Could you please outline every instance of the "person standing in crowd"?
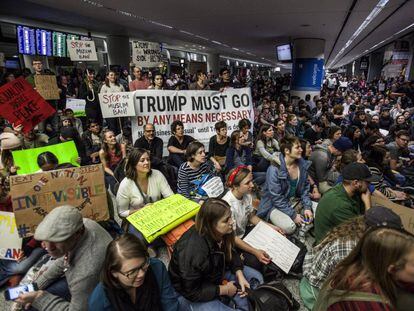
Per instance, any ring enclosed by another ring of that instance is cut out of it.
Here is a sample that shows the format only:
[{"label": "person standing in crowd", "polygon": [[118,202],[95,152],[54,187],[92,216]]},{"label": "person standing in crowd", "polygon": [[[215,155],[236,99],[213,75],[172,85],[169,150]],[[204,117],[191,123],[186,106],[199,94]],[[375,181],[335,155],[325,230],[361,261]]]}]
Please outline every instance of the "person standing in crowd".
[{"label": "person standing in crowd", "polygon": [[297,137],[287,137],[282,140],[280,145],[281,151],[279,158],[279,163],[272,164],[267,171],[266,176],[266,181],[263,190],[263,195],[259,206],[257,215],[261,218],[274,224],[288,234],[293,234],[298,226],[305,222],[312,222],[313,218],[312,207],[312,203],[309,196],[310,189],[307,170],[310,164],[302,158],[302,150],[300,142]]},{"label": "person standing in crowd", "polygon": [[[219,199],[208,199],[202,205],[196,217],[195,225],[188,230],[176,243],[169,266],[169,272],[172,283],[179,296],[180,305],[191,310],[234,310],[226,305],[230,302],[229,297],[234,301],[236,310],[248,310],[248,303],[246,295],[247,288],[263,283],[263,277],[259,272],[247,266],[243,266],[240,256],[235,249],[235,239],[230,207],[227,202]],[[234,284],[238,284],[239,288]]]},{"label": "person standing in crowd", "polygon": [[343,182],[339,183],[324,195],[319,202],[315,219],[315,240],[317,244],[325,237],[328,231],[349,219],[356,216],[363,215],[371,206],[371,195],[368,188],[368,183],[377,181],[377,178],[373,177],[369,169],[365,164],[359,163],[350,163],[343,168],[342,173]]},{"label": "person standing in crowd", "polygon": [[208,153],[210,161],[213,163],[216,171],[219,172],[224,168],[226,160],[226,156],[227,150],[230,144],[230,139],[227,135],[227,125],[225,121],[220,121],[215,124],[215,128],[216,134],[210,138],[209,145],[209,153]]},{"label": "person standing in crowd", "polygon": [[96,222],[86,218],[73,206],[65,205],[53,209],[49,212],[36,229],[34,237],[37,241],[41,241],[49,254],[54,259],[48,269],[35,280],[39,290],[20,294],[16,301],[22,304],[25,308],[32,307],[40,311],[81,310],[86,310],[89,296],[99,281],[99,275],[105,256],[105,250],[112,239],[110,235]]},{"label": "person standing in crowd", "polygon": [[165,80],[164,75],[158,72],[154,74],[153,73],[152,79],[152,83],[148,88],[148,89],[161,90],[165,89]]},{"label": "person standing in crowd", "polygon": [[210,87],[207,82],[207,77],[205,73],[203,71],[199,70],[198,69],[196,76],[196,82],[190,84],[189,86],[189,90],[210,90]]},{"label": "person standing in crowd", "polygon": [[181,121],[177,120],[171,124],[171,131],[172,135],[169,139],[168,143],[167,148],[169,152],[169,157],[168,162],[177,168],[179,168],[184,161],[185,163],[185,155],[187,146],[195,139],[188,135],[184,135],[184,125]]},{"label": "person standing in crowd", "polygon": [[145,78],[140,67],[136,66],[133,69],[133,74],[135,78],[135,79],[130,82],[129,85],[129,90],[132,91],[140,90],[144,89],[148,89],[151,83]]},{"label": "person standing in crowd", "polygon": [[86,118],[95,120],[101,127],[103,124],[103,119],[98,95],[100,86],[98,81],[95,78],[95,69],[89,68],[85,70],[84,76],[85,76],[80,86],[79,91],[79,98],[86,100],[85,110]]},{"label": "person standing in crowd", "polygon": [[113,241],[108,245],[104,262],[101,274],[101,281],[94,290],[89,299],[89,311],[116,310],[132,310],[179,311],[178,297],[173,288],[166,269],[163,263],[159,260],[155,258],[150,258],[147,248],[144,243],[131,234],[124,234]]},{"label": "person standing in crowd", "polygon": [[97,121],[93,119],[89,119],[87,122],[87,129],[82,135],[82,140],[85,147],[86,156],[89,158],[89,163],[94,164],[100,163],[99,151],[100,151],[102,146],[101,127]]},{"label": "person standing in crowd", "polygon": [[232,81],[230,71],[228,68],[222,68],[219,73],[220,77],[220,82],[213,84],[212,89],[213,90],[222,91],[227,88],[239,88],[241,87],[240,83]]}]

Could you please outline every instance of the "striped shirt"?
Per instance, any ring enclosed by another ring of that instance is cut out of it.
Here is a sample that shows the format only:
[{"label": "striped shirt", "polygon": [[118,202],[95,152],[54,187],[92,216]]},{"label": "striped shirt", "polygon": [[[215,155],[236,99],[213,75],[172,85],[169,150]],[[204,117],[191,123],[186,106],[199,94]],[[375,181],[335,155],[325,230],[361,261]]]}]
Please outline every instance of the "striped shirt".
[{"label": "striped shirt", "polygon": [[204,174],[208,174],[213,173],[213,168],[210,161],[206,161],[206,162],[201,164],[199,168],[195,169],[191,168],[187,162],[182,163],[179,169],[178,174],[178,179],[177,192],[187,198],[191,199],[192,195],[191,192],[197,187],[192,182],[197,180]]}]

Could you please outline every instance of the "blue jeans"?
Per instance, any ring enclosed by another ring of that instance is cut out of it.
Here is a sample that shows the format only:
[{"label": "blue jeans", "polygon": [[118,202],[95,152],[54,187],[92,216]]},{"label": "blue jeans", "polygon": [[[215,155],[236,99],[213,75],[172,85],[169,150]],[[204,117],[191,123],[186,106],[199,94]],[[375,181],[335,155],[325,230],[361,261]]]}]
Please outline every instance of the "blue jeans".
[{"label": "blue jeans", "polygon": [[[180,310],[185,311],[229,311],[234,309],[226,305],[218,299],[213,300],[208,302],[192,302],[183,297],[184,296],[179,295]],[[263,283],[263,277],[261,273],[247,266],[244,266],[243,273],[246,279],[250,284],[251,288],[254,289],[258,285]],[[233,301],[236,306],[236,310],[245,311],[249,311],[249,306],[247,297],[241,297],[237,294],[233,297]],[[236,281],[236,276],[229,271],[225,275],[225,279],[229,281]]]},{"label": "blue jeans", "polygon": [[[71,295],[66,278],[62,277],[56,281],[46,288],[44,290],[48,292],[53,295],[57,296],[67,301],[71,301]],[[37,311],[37,309],[33,307],[29,307],[28,311]]]},{"label": "blue jeans", "polygon": [[16,275],[22,274],[23,276],[46,252],[44,249],[39,247],[34,249],[30,255],[30,256],[26,258],[20,262],[9,260],[0,260],[0,286],[4,285],[8,280],[11,276]]}]

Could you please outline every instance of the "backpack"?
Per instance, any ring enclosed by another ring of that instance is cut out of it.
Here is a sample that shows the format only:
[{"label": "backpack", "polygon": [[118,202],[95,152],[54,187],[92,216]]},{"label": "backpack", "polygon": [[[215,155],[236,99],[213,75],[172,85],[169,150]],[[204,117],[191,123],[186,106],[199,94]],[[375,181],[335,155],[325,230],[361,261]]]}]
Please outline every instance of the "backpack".
[{"label": "backpack", "polygon": [[277,281],[272,281],[267,283],[260,285],[254,290],[248,290],[248,298],[251,305],[250,310],[257,311],[293,311],[299,309],[300,305],[293,297],[291,293],[281,282]]}]

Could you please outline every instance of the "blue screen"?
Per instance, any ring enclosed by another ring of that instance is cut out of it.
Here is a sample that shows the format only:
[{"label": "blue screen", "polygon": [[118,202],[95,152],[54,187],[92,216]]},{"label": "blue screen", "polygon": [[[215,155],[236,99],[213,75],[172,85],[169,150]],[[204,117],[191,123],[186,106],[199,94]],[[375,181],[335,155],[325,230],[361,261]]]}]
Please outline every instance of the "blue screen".
[{"label": "blue screen", "polygon": [[52,39],[51,32],[43,29],[36,29],[36,41],[37,53],[38,55],[51,56],[52,54]]},{"label": "blue screen", "polygon": [[17,33],[18,49],[20,54],[34,55],[36,54],[35,47],[35,32],[33,28],[18,25],[17,28]]}]

